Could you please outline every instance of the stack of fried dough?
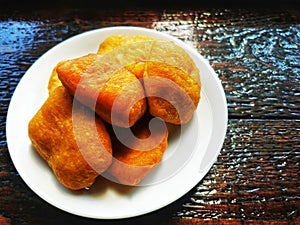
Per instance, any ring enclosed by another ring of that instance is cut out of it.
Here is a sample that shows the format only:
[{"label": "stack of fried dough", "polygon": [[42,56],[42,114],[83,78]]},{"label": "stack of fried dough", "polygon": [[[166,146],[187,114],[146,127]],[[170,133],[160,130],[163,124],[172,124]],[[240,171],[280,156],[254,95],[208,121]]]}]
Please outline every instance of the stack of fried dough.
[{"label": "stack of fried dough", "polygon": [[[162,124],[168,123],[179,125],[189,123],[200,100],[200,91],[201,87],[199,71],[190,56],[181,48],[171,41],[160,40],[145,36],[135,35],[113,35],[100,42],[97,53],[90,53],[84,56],[59,62],[53,70],[48,85],[49,96],[42,106],[29,122],[28,133],[34,148],[47,163],[53,171],[59,182],[69,189],[74,190],[90,187],[98,176],[104,172],[111,174],[119,183],[127,185],[137,185],[161,160],[168,145],[168,128]],[[149,127],[151,121],[156,121],[156,125]]]}]

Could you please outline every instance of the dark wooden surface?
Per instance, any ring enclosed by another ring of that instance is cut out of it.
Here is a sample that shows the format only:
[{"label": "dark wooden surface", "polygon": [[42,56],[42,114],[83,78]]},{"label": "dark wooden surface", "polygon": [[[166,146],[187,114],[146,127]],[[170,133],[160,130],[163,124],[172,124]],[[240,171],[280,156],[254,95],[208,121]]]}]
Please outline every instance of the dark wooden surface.
[{"label": "dark wooden surface", "polygon": [[[242,7],[191,6],[187,4],[181,7],[174,6],[138,7],[131,6],[104,9],[100,6],[88,8],[84,7],[39,7],[34,10],[28,7],[16,7],[12,5],[0,8],[0,178],[0,224],[38,225],[45,224],[203,224],[300,224],[300,37],[300,7],[273,6],[268,8]],[[211,64],[219,76],[226,93],[228,104],[229,120],[226,138],[218,159],[209,172],[193,189],[177,201],[155,212],[135,218],[112,221],[96,220],[84,218],[69,214],[54,207],[45,202],[29,189],[18,174],[10,158],[7,146],[5,132],[7,108],[15,88],[27,69],[47,50],[69,37],[91,29],[119,25],[129,25],[150,28],[172,35],[195,47]]]}]

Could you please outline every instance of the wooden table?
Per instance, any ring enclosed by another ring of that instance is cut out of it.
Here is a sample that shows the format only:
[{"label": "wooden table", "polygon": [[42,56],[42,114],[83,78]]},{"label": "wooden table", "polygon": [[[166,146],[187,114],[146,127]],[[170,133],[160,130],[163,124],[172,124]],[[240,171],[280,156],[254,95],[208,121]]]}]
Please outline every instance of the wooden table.
[{"label": "wooden table", "polygon": [[[36,225],[45,224],[158,224],[300,224],[300,35],[300,9],[292,4],[269,7],[234,7],[210,5],[185,4],[184,6],[167,4],[155,7],[130,5],[112,8],[103,8],[100,4],[89,8],[87,5],[58,7],[50,4],[46,7],[40,5],[35,9],[28,7],[18,7],[6,1],[8,7],[0,7],[0,135],[0,224]],[[93,29],[120,25],[125,26],[129,25],[150,28],[175,36],[197,49],[210,63],[220,78],[227,97],[229,117],[228,128],[226,138],[217,160],[208,173],[193,189],[175,202],[154,212],[134,218],[110,221],[85,218],[73,215],[56,208],[41,199],[25,184],[12,163],[6,141],[6,116],[11,97],[19,81],[30,66],[49,49],[71,36]]]}]

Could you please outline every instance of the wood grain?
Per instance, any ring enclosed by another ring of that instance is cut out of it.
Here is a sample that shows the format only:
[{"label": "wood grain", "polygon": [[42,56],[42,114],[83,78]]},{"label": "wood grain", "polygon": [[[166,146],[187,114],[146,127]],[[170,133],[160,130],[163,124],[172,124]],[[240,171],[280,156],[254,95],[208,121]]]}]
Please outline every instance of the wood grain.
[{"label": "wood grain", "polygon": [[180,217],[205,218],[243,218],[249,220],[262,219],[267,220],[275,217],[279,219],[288,218],[295,216],[299,216],[299,195],[298,197],[300,183],[299,179],[300,173],[300,140],[299,136],[300,130],[300,121],[286,120],[282,121],[248,120],[230,120],[226,140],[217,161],[205,178],[196,188],[195,192],[191,196],[191,200],[184,204],[184,208],[176,214]]},{"label": "wood grain", "polygon": [[[300,77],[300,13],[298,9],[273,8],[269,9],[237,8],[205,8],[201,6],[181,9],[169,7],[161,8],[118,8],[114,9],[90,8],[41,8],[37,10],[25,9],[0,9],[0,177],[0,224],[46,224],[181,224],[298,224],[300,220]],[[136,218],[114,221],[92,220],[68,214],[46,203],[28,188],[15,169],[8,152],[5,129],[7,111],[11,97],[19,81],[30,66],[50,48],[72,36],[92,29],[121,25],[127,25],[151,28],[177,37],[195,48],[208,60],[219,76],[225,91],[228,103],[229,119],[227,134],[223,147],[217,160],[205,178],[189,192],[177,201],[158,211]]]}]

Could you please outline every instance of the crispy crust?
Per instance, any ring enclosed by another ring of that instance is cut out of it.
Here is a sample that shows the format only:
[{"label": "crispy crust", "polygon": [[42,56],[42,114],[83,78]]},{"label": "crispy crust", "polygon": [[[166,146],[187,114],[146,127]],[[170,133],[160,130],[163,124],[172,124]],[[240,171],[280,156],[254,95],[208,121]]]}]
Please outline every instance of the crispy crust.
[{"label": "crispy crust", "polygon": [[[122,137],[117,137],[113,131],[112,128],[108,129],[110,133],[113,147],[113,162],[107,171],[117,179],[121,184],[130,185],[135,185],[139,183],[153,168],[159,164],[168,145],[167,141],[168,137],[168,128],[162,129],[158,125],[151,133],[148,127],[149,121],[153,118],[147,114],[139,120],[132,128],[114,128],[118,129],[117,134],[122,135],[126,135],[126,140],[122,141]],[[132,135],[136,136],[127,135],[132,130]]]},{"label": "crispy crust", "polygon": [[127,44],[132,43],[146,41],[154,40],[154,39],[147,36],[137,35],[112,35],[104,40],[101,44],[98,49],[97,54],[102,54],[102,55],[107,53],[114,49]]},{"label": "crispy crust", "polygon": [[146,112],[146,101],[143,88],[141,84],[136,77],[125,68],[113,68],[110,63],[102,63],[104,60],[102,56],[94,54],[89,54],[85,56],[71,60],[65,61],[58,65],[57,70],[59,78],[63,84],[70,92],[77,99],[92,109],[107,122],[123,127],[130,127]]},{"label": "crispy crust", "polygon": [[99,174],[108,168],[112,160],[112,150],[110,138],[103,123],[99,118],[95,117],[93,112],[81,105],[72,109],[73,97],[61,86],[54,90],[39,110],[30,121],[28,127],[28,134],[34,148],[49,165],[59,181],[66,187],[73,190],[78,190],[92,185]]},{"label": "crispy crust", "polygon": [[48,82],[48,92],[49,94],[57,88],[57,87],[62,86],[62,84],[58,77],[58,74],[56,70],[57,68],[57,64],[53,69]]},{"label": "crispy crust", "polygon": [[178,125],[188,123],[197,107],[201,97],[200,95],[201,85],[199,71],[190,56],[182,49],[172,42],[145,38],[144,40],[139,36],[127,36],[112,36],[100,44],[98,53],[101,52],[117,57],[120,52],[125,56],[122,62],[131,73],[135,74],[136,77],[142,81],[145,91],[145,96],[147,97],[150,113],[154,116],[160,117],[167,122]]},{"label": "crispy crust", "polygon": [[166,65],[162,66],[161,63],[153,62],[146,62],[143,81],[146,94],[148,101],[149,111],[151,115],[159,117],[167,122],[178,125],[188,123],[192,117],[194,112],[197,107],[200,97],[199,86],[195,80],[191,78],[188,74],[174,66]]}]

